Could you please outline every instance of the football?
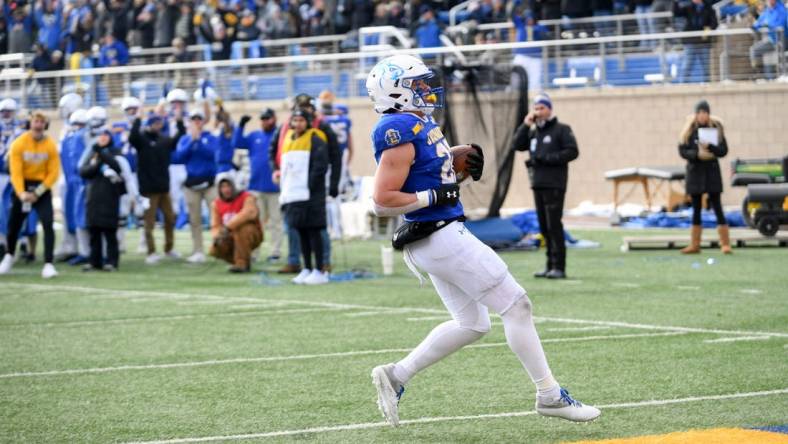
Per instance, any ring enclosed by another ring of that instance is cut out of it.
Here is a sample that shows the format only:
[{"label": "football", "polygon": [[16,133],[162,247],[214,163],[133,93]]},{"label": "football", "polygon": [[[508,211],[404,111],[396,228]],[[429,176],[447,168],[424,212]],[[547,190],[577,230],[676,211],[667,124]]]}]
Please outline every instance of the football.
[{"label": "football", "polygon": [[469,177],[470,175],[467,170],[467,158],[470,153],[475,152],[475,149],[469,145],[457,145],[450,149],[453,161],[453,167],[458,183],[463,181]]}]

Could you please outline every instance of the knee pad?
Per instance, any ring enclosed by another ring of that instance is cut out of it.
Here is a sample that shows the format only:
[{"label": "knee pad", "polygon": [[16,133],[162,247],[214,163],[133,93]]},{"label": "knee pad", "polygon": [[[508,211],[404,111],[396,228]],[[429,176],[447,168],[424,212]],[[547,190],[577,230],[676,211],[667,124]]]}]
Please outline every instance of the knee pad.
[{"label": "knee pad", "polygon": [[532,318],[533,310],[532,304],[530,300],[526,294],[523,294],[520,298],[513,303],[505,312],[501,314],[502,318],[503,316],[520,320],[527,320]]}]

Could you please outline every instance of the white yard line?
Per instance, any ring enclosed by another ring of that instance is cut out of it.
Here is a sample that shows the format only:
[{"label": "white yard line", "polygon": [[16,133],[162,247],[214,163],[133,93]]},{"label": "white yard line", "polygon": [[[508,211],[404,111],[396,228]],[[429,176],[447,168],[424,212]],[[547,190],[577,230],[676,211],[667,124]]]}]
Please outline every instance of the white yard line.
[{"label": "white yard line", "polygon": [[[384,421],[374,423],[362,423],[315,427],[296,430],[286,430],[267,432],[231,435],[180,438],[150,441],[137,441],[129,444],[181,444],[220,441],[230,441],[267,438],[298,435],[360,430],[390,427]],[[716,395],[697,396],[674,399],[650,400],[608,404],[596,406],[603,410],[656,407],[670,405],[709,401],[719,401],[735,399],[780,395],[788,393],[788,388],[774,390]],[[428,417],[400,421],[401,426],[435,423],[467,421],[530,416],[536,415],[536,411],[510,412],[458,416]]]},{"label": "white yard line", "polygon": [[701,287],[697,286],[678,286],[676,287],[678,290],[687,291],[696,291],[701,289]]},{"label": "white yard line", "polygon": [[747,294],[762,294],[763,292],[762,290],[756,289],[739,289],[740,293]]},{"label": "white yard line", "polygon": [[604,326],[587,326],[585,327],[565,327],[549,328],[545,328],[545,331],[554,332],[577,331],[585,331],[606,330],[612,327]]},{"label": "white yard line", "polygon": [[[781,337],[788,337],[788,333],[778,332],[730,330],[658,325],[612,321],[587,320],[570,318],[535,316],[534,322],[552,322],[576,324],[598,325],[639,329],[697,333],[709,333],[727,335],[751,335]],[[326,302],[283,299],[275,299],[270,301],[319,307],[350,309],[355,309],[367,311],[379,311],[384,314],[389,314],[393,312],[402,313],[414,313],[435,314],[435,320],[447,320],[447,312],[443,309],[438,309],[407,307],[390,307]],[[126,293],[136,293],[142,295],[161,295],[165,297],[169,295],[184,296],[180,293],[165,293],[142,291],[116,290],[90,287],[57,286],[42,284],[25,284],[9,283],[9,285],[50,289],[57,288],[64,290],[81,291],[94,291]],[[232,300],[232,301],[257,303],[266,300],[249,297],[225,297],[213,295],[196,294],[187,296],[198,298],[208,298]],[[424,317],[419,320],[426,320]]]},{"label": "white yard line", "polygon": [[704,340],[703,343],[728,343],[742,341],[753,341],[764,340],[768,340],[771,338],[768,336],[742,336],[738,337],[726,337],[714,339]]},{"label": "white yard line", "polygon": [[[103,373],[121,371],[180,368],[235,364],[290,361],[329,358],[341,358],[355,356],[361,356],[392,353],[406,353],[412,350],[408,348],[366,350],[330,353],[259,357],[251,358],[241,358],[160,364],[130,365],[107,367],[58,370],[31,372],[19,372],[0,374],[0,379],[48,376],[73,375]],[[648,333],[566,338],[559,338],[543,339],[541,343],[558,343],[581,342],[605,340],[615,340],[637,338],[683,335],[683,332],[668,332],[666,333]],[[474,344],[463,348],[467,349],[499,347],[506,346],[505,342]]]},{"label": "white yard line", "polygon": [[641,286],[642,285],[636,283],[622,282],[615,282],[611,283],[611,286],[617,287],[628,288],[640,288]]},{"label": "white yard line", "polygon": [[332,308],[297,308],[293,309],[269,310],[234,312],[208,313],[177,315],[168,315],[127,318],[74,321],[30,323],[0,324],[0,328],[17,327],[61,327],[84,326],[111,324],[119,324],[136,323],[154,321],[173,321],[199,319],[218,317],[254,317],[270,315],[291,314],[317,312],[330,312],[339,310]]}]

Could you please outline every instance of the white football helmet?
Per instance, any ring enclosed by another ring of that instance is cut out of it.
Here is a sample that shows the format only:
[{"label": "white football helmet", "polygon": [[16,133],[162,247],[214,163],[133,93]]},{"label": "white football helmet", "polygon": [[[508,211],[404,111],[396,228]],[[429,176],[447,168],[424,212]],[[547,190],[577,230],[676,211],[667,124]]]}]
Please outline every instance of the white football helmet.
[{"label": "white football helmet", "polygon": [[73,93],[67,93],[61,97],[58,104],[58,108],[60,109],[60,114],[63,119],[67,118],[74,112],[78,109],[82,107],[83,103],[83,99],[79,94]]},{"label": "white football helmet", "polygon": [[181,102],[186,103],[189,99],[187,93],[182,89],[177,88],[168,92],[166,97],[166,101],[171,104],[174,102]]},{"label": "white football helmet", "polygon": [[426,84],[426,80],[434,77],[434,73],[417,57],[409,55],[397,55],[383,59],[372,69],[367,78],[366,85],[369,95],[375,106],[375,112],[382,113],[390,110],[401,111],[419,111],[430,115],[435,109],[443,107],[443,88],[432,88]]},{"label": "white football helmet", "polygon": [[103,126],[106,122],[108,118],[107,112],[105,108],[98,106],[94,106],[87,111],[87,115],[88,123],[91,128],[97,128]]},{"label": "white football helmet", "polygon": [[17,109],[17,103],[14,99],[6,98],[0,102],[0,114],[1,112],[0,118],[2,121],[7,123],[12,121],[15,117]]},{"label": "white football helmet", "polygon": [[87,110],[81,109],[75,109],[70,115],[68,119],[68,123],[73,126],[76,125],[87,125],[88,119]]},{"label": "white football helmet", "polygon": [[142,105],[141,101],[135,97],[128,96],[123,98],[121,104],[121,110],[126,111],[129,109],[134,108],[139,109]]}]

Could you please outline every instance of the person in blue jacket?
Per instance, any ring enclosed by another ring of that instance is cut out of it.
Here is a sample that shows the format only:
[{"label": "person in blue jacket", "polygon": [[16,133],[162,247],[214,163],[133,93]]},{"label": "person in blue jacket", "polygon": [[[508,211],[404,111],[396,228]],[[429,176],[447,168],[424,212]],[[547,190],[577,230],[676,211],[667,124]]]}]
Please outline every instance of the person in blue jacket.
[{"label": "person in blue jacket", "polygon": [[128,49],[125,43],[117,40],[115,38],[112,34],[107,34],[104,39],[104,43],[100,49],[99,66],[103,67],[122,66],[127,65],[129,61],[129,56]]},{"label": "person in blue jacket", "polygon": [[[767,6],[752,26],[754,31],[758,32],[763,28],[768,28],[767,34],[759,41],[750,47],[750,59],[752,67],[756,68],[762,61],[763,56],[776,50],[778,39],[785,39],[788,35],[788,12],[782,1],[776,0],[767,0]],[[767,77],[772,77],[774,67],[770,67],[764,66]],[[780,34],[777,32],[780,28],[784,31]]]},{"label": "person in blue jacket", "polygon": [[203,246],[203,220],[202,216],[203,201],[208,207],[216,197],[215,178],[218,172],[218,166],[222,145],[228,145],[231,141],[224,136],[223,131],[218,138],[205,128],[205,116],[203,111],[198,108],[189,113],[189,128],[186,134],[179,140],[173,160],[186,166],[187,177],[184,183],[184,193],[188,209],[193,247],[192,255],[186,259],[191,263],[205,263],[205,256]]},{"label": "person in blue jacket", "polygon": [[283,224],[279,201],[280,188],[272,179],[272,172],[269,162],[269,149],[272,139],[277,131],[277,124],[275,112],[270,108],[266,108],[260,115],[260,129],[251,131],[244,136],[244,127],[252,118],[247,115],[242,116],[237,127],[234,132],[231,145],[237,149],[244,149],[248,151],[251,174],[249,185],[249,191],[256,197],[260,214],[261,222],[265,228],[264,232],[271,241],[271,250],[267,260],[271,262],[278,260],[281,256],[281,246],[283,235]]}]

